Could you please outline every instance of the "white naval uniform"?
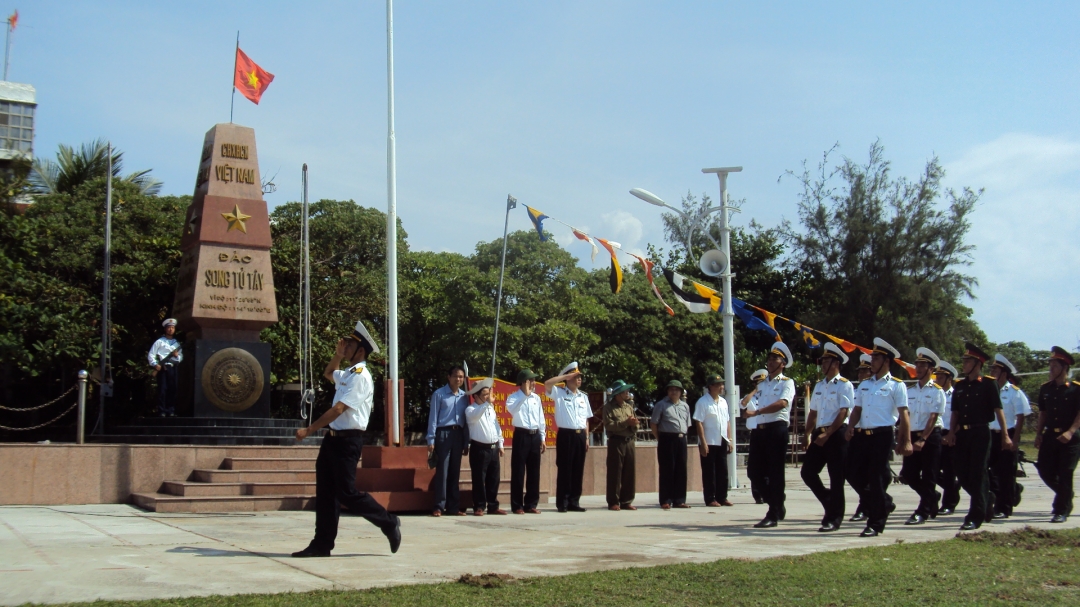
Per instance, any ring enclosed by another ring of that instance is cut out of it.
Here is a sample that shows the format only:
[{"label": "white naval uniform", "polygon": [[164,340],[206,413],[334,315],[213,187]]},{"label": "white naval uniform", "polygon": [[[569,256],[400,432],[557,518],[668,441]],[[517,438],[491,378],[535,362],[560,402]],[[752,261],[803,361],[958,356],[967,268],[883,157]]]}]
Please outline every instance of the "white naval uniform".
[{"label": "white naval uniform", "polygon": [[[1032,415],[1032,410],[1028,399],[1026,395],[1021,389],[1014,385],[1007,382],[1005,386],[1000,390],[1000,396],[1004,418],[1008,429],[1011,430],[1016,426],[1017,416],[1021,414],[1027,416]],[[1000,431],[1000,426],[995,415],[994,421],[989,424],[991,431]]]},{"label": "white naval uniform", "polygon": [[899,409],[907,409],[907,388],[902,381],[887,373],[879,379],[872,377],[862,381],[856,393],[855,407],[861,407],[860,428],[869,429],[880,427],[890,427],[895,425],[899,418]]},{"label": "white naval uniform", "polygon": [[336,389],[333,402],[335,405],[339,402],[346,404],[346,410],[328,425],[331,430],[366,430],[372,409],[373,403],[373,381],[370,373],[366,367],[366,361],[362,361],[345,370],[335,370],[333,373]]},{"label": "white naval uniform", "polygon": [[790,412],[796,393],[793,380],[785,376],[781,373],[773,378],[767,378],[759,384],[758,403],[758,410],[763,409],[780,400],[787,400],[786,405],[778,411],[772,413],[755,416],[758,421],[758,425],[779,421],[790,422]]},{"label": "white naval uniform", "polygon": [[[171,364],[179,364],[183,359],[183,355],[180,343],[177,339],[163,335],[156,340],[148,352],[148,361],[150,366],[153,367],[169,362]],[[171,353],[176,350],[175,356]]]},{"label": "white naval uniform", "polygon": [[832,425],[840,409],[848,409],[843,423],[847,424],[854,399],[854,388],[849,380],[838,375],[831,380],[821,380],[815,385],[809,405],[809,410],[817,412],[816,427],[827,427]]},{"label": "white naval uniform", "polygon": [[946,399],[944,391],[934,381],[929,381],[921,387],[917,383],[907,389],[907,398],[910,421],[910,432],[920,432],[924,431],[931,415],[936,413],[938,416],[933,427],[940,429],[944,427],[943,415],[945,415]]},{"label": "white naval uniform", "polygon": [[587,394],[583,391],[572,392],[564,387],[554,386],[546,393],[554,402],[554,419],[556,427],[560,429],[571,429],[576,430],[588,428],[588,421],[592,416],[592,410]]}]

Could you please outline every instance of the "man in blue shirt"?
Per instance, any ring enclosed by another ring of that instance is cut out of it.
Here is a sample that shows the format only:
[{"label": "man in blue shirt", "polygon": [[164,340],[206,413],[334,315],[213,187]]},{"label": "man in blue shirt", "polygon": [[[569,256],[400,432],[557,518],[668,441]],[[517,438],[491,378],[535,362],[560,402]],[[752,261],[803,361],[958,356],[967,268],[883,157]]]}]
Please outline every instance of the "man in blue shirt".
[{"label": "man in blue shirt", "polygon": [[459,508],[459,479],[463,452],[467,452],[468,430],[465,413],[470,400],[462,387],[466,379],[462,366],[454,365],[448,370],[448,384],[435,391],[431,396],[427,434],[428,454],[434,453],[436,461],[436,475],[434,481],[435,502],[432,516],[438,517],[445,513],[452,515],[465,515],[464,511]]}]

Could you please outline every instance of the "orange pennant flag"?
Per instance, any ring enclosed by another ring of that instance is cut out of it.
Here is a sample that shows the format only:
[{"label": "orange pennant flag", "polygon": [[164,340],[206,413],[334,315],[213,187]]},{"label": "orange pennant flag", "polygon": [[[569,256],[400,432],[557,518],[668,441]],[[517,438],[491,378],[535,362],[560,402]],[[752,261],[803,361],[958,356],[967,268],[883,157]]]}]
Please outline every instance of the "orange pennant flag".
[{"label": "orange pennant flag", "polygon": [[16,28],[19,16],[17,10],[15,10],[8,20],[10,31],[14,31]]},{"label": "orange pennant flag", "polygon": [[234,86],[245,97],[257,105],[262,95],[274,78],[274,75],[266,71],[253,61],[241,50],[237,47],[236,52]]}]

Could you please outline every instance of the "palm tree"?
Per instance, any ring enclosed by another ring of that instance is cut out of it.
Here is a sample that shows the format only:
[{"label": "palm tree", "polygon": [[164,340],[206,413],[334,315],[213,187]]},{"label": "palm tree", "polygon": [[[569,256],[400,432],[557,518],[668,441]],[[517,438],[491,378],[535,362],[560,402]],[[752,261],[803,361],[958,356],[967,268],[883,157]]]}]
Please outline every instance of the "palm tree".
[{"label": "palm tree", "polygon": [[[79,186],[95,178],[106,176],[108,169],[108,143],[102,139],[98,139],[88,144],[82,144],[77,151],[73,147],[61,144],[55,161],[39,158],[34,160],[30,180],[34,192],[40,194],[71,193]],[[156,195],[161,191],[162,182],[150,176],[151,169],[133,172],[121,180],[140,187],[141,194]],[[114,149],[112,155],[112,173],[114,178],[119,178],[122,171],[122,161],[123,153]]]}]

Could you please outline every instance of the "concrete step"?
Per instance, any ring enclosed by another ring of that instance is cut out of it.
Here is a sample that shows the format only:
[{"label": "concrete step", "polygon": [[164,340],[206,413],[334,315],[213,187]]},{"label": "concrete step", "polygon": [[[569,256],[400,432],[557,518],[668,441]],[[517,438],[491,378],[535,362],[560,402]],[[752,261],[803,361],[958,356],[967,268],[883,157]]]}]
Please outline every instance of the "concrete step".
[{"label": "concrete step", "polygon": [[314,482],[316,477],[316,470],[222,470],[194,469],[190,478],[195,482],[210,483],[251,483]]},{"label": "concrete step", "polygon": [[182,497],[229,496],[265,496],[314,495],[316,488],[315,482],[290,482],[226,483],[182,482],[166,481],[162,488],[162,493]]},{"label": "concrete step", "polygon": [[222,461],[221,469],[226,470],[302,470],[309,471],[315,469],[316,458],[282,457],[227,457]]},{"label": "concrete step", "polygon": [[424,491],[428,490],[435,475],[435,470],[425,468],[421,469],[396,469],[358,468],[356,478],[356,485],[359,490],[367,492],[386,491]]},{"label": "concrete step", "polygon": [[154,512],[185,513],[209,513],[314,509],[314,495],[268,496],[206,496],[200,497],[178,496],[159,493],[136,493],[131,497],[138,507]]}]

